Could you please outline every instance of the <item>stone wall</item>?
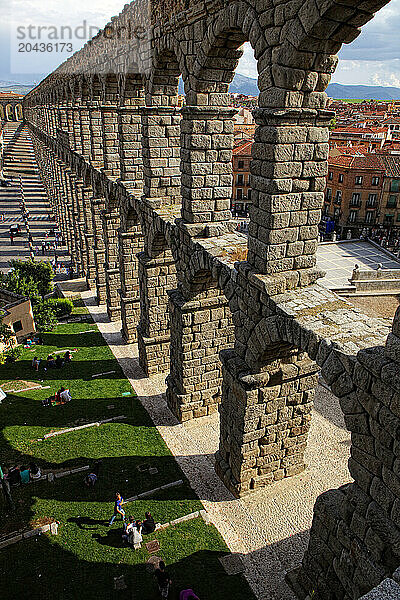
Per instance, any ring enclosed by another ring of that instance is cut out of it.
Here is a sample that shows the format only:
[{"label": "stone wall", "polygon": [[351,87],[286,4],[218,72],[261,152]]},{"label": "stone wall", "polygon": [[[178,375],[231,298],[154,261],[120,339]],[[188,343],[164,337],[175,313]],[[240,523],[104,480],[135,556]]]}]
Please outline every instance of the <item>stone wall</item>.
[{"label": "stone wall", "polygon": [[[344,300],[319,285],[315,254],[327,167],[329,113],[324,91],[335,68],[340,44],[350,42],[385,1],[339,3],[292,0],[288,2],[187,2],[184,6],[153,2],[148,13],[142,0],[127,5],[111,25],[143,24],[160,6],[160,19],[147,28],[145,39],[107,40],[100,34],[26,96],[24,109],[45,184],[65,234],[76,272],[85,276],[89,287],[95,284],[98,302],[106,302],[110,319],[121,319],[126,341],[138,341],[140,362],[146,374],[168,373],[167,403],[181,421],[220,411],[221,441],[216,460],[217,473],[237,497],[302,471],[319,369],[341,404],[353,440],[349,465],[355,483],[323,495],[317,500],[309,548],[294,583],[300,596],[354,600],[392,574],[398,565],[398,504],[400,496],[398,460],[399,318],[397,313],[390,335],[386,321],[366,317]],[[247,261],[236,260],[246,255],[246,238],[232,231],[229,209],[232,178],[233,114],[227,93],[245,41],[249,41],[258,62],[260,95],[251,168],[252,207],[250,216]],[[178,78],[181,73],[185,85],[186,107],[178,109]]]}]

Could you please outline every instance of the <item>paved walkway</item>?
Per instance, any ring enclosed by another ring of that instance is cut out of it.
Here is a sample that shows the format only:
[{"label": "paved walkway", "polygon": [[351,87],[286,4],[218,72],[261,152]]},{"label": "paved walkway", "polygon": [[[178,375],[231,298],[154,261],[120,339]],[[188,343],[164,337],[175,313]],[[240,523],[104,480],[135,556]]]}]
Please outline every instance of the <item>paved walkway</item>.
[{"label": "paved walkway", "polygon": [[384,269],[400,269],[400,262],[393,259],[380,248],[366,241],[361,241],[347,242],[343,242],[319,244],[317,251],[317,266],[326,272],[326,276],[318,282],[329,289],[341,288],[350,286],[349,281],[356,263],[363,270],[375,270],[380,262]]},{"label": "paved walkway", "polygon": [[350,481],[347,465],[350,443],[350,435],[345,429],[338,401],[330,392],[319,386],[306,458],[308,465],[306,472],[240,499],[236,499],[228,492],[214,472],[213,456],[218,447],[218,414],[182,424],[178,423],[168,408],[163,393],[165,389],[165,375],[145,379],[138,363],[137,345],[125,345],[120,334],[121,322],[108,322],[105,306],[96,307],[92,291],[81,294],[100,330],[162,436],[209,513],[212,520],[232,552],[242,554],[246,578],[259,600],[295,600],[295,596],[284,581],[286,573],[300,564],[308,539],[308,531],[311,525],[313,507],[317,496],[328,489],[337,487]]},{"label": "paved walkway", "polygon": [[[48,256],[41,256],[41,241],[55,242],[53,237],[45,238],[48,232],[56,227],[56,223],[52,214],[50,204],[44,187],[40,178],[32,143],[27,127],[20,122],[14,123],[10,122],[5,124],[4,174],[10,185],[6,187],[0,187],[0,212],[4,214],[4,219],[0,224],[0,271],[7,272],[9,268],[9,261],[13,259],[27,259],[30,253],[27,233],[23,220],[19,204],[24,196],[26,206],[30,214],[29,222],[30,232],[33,238],[33,247],[38,249],[35,253],[35,260],[53,260],[55,251],[50,251]],[[9,230],[10,224],[21,224],[22,234],[16,237],[12,246],[9,236]],[[62,266],[70,262],[65,248],[56,250]]]}]

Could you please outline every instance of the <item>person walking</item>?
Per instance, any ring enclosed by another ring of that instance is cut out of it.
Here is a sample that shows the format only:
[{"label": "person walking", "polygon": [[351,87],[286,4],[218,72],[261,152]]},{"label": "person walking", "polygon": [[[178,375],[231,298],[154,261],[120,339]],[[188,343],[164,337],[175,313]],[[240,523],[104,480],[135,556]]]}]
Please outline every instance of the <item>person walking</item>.
[{"label": "person walking", "polygon": [[167,573],[166,568],[164,561],[160,561],[159,566],[155,571],[155,575],[160,593],[162,599],[165,600],[168,598],[169,590],[172,581]]},{"label": "person walking", "polygon": [[11,245],[14,245],[14,237],[13,233],[10,232],[9,237],[10,235],[10,239]]},{"label": "person walking", "polygon": [[120,493],[118,491],[116,494],[116,499],[114,503],[114,513],[109,523],[109,526],[111,526],[116,518],[120,515],[122,520],[125,524],[125,512],[122,508],[124,501]]}]

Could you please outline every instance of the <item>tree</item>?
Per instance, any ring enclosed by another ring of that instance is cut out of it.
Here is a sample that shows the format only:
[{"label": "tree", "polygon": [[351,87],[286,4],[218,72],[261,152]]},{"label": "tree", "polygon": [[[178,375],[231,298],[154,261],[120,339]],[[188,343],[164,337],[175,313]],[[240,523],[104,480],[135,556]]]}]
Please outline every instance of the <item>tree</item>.
[{"label": "tree", "polygon": [[33,312],[35,321],[36,329],[40,332],[48,331],[52,330],[57,323],[57,319],[55,311],[52,307],[47,301],[40,300],[34,302],[33,307]]},{"label": "tree", "polygon": [[42,298],[46,295],[52,292],[52,285],[51,283],[54,277],[54,272],[50,262],[37,262],[16,260],[12,260],[10,263],[13,270],[11,273],[16,272],[19,277],[23,278],[27,281],[32,281],[36,284],[38,292]]},{"label": "tree", "polygon": [[2,278],[2,282],[5,287],[11,291],[21,295],[29,297],[31,299],[40,297],[38,285],[32,277],[27,277],[22,274],[19,270],[13,270],[8,273]]}]

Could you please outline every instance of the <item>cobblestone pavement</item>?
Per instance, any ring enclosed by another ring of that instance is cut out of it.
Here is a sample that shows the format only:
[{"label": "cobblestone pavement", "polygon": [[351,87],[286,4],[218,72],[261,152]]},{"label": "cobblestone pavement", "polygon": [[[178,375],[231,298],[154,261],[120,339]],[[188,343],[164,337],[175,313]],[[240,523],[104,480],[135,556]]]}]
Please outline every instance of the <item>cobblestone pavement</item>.
[{"label": "cobblestone pavement", "polygon": [[96,306],[91,291],[82,294],[89,309],[99,328],[161,434],[208,511],[212,521],[218,529],[232,552],[242,554],[246,577],[259,600],[294,600],[295,596],[283,580],[287,572],[299,565],[308,541],[308,531],[311,525],[313,508],[317,496],[327,490],[345,484],[351,480],[347,467],[350,444],[350,434],[344,427],[344,423],[337,399],[321,384],[318,389],[308,447],[306,454],[307,470],[301,474],[281,481],[268,488],[255,492],[241,499],[234,498],[214,472],[213,456],[218,447],[219,432],[218,414],[179,424],[168,408],[163,393],[165,389],[164,375],[145,379],[138,363],[137,345],[124,345],[120,332],[120,322],[109,323],[105,306]]}]

